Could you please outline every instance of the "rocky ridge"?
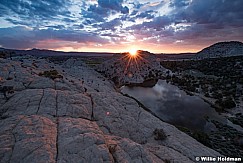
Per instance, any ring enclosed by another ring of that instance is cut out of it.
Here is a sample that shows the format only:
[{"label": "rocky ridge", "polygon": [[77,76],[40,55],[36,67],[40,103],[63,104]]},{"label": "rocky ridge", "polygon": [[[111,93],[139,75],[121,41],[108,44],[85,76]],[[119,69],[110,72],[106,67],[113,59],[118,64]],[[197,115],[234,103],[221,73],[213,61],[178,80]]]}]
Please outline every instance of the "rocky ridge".
[{"label": "rocky ridge", "polygon": [[219,42],[208,47],[203,49],[202,51],[198,52],[195,56],[196,59],[214,58],[223,57],[238,56],[243,55],[243,43],[238,41],[232,41],[228,42]]},{"label": "rocky ridge", "polygon": [[[0,162],[8,162],[12,163],[25,162],[51,162],[49,163],[57,162],[61,163],[70,162],[166,162],[194,162],[196,156],[220,156],[219,153],[201,144],[192,138],[171,125],[163,122],[139,106],[137,102],[130,98],[124,96],[115,90],[112,83],[77,59],[70,59],[61,64],[55,64],[47,60],[28,56],[17,58],[12,60],[8,59],[0,59],[0,158]],[[162,140],[156,138],[155,131],[162,130],[167,137]]]},{"label": "rocky ridge", "polygon": [[166,74],[167,71],[170,71],[160,65],[160,59],[155,56],[157,55],[144,51],[138,51],[136,56],[134,57],[129,55],[129,53],[119,54],[113,56],[113,58],[104,62],[100,65],[98,65],[96,69],[103,74],[114,81],[117,85],[134,84],[143,83],[144,81],[155,77],[156,76],[160,76]]}]

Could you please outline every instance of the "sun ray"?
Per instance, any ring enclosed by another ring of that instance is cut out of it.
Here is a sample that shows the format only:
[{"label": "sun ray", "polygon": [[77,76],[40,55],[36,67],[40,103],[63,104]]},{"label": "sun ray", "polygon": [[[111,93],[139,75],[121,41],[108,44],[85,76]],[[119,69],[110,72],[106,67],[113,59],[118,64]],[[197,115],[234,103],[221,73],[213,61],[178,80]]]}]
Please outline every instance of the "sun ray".
[{"label": "sun ray", "polygon": [[136,57],[137,55],[137,50],[135,49],[131,49],[129,52],[129,53],[132,57]]},{"label": "sun ray", "polygon": [[132,59],[132,57],[128,57],[128,61],[126,65],[126,67],[124,73],[125,75],[127,72],[128,68],[130,65],[130,63]]},{"label": "sun ray", "polygon": [[121,53],[121,57],[117,58],[117,60],[121,63],[123,63],[123,65],[121,65],[122,71],[120,71],[119,76],[124,76],[131,77],[136,76],[136,73],[138,73],[144,64],[149,64],[149,62],[146,58],[146,54],[144,54],[144,51],[136,50],[132,50],[130,51],[125,53]]}]

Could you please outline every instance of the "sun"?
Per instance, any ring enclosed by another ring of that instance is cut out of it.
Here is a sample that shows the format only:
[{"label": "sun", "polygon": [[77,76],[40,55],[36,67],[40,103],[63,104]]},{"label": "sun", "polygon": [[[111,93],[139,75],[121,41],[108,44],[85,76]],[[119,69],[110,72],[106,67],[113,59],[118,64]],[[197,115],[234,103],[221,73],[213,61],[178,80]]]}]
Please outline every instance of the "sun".
[{"label": "sun", "polygon": [[135,49],[131,49],[129,52],[129,54],[133,57],[135,57],[137,54],[137,50]]}]

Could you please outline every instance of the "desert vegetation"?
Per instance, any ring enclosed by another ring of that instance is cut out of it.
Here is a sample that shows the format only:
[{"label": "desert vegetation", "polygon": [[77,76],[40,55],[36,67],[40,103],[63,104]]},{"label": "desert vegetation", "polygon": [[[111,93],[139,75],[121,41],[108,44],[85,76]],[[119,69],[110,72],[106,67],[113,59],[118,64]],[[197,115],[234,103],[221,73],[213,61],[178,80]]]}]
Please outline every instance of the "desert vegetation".
[{"label": "desert vegetation", "polygon": [[63,76],[59,74],[57,70],[48,70],[50,71],[46,71],[39,73],[39,76],[42,76],[47,77],[54,80],[54,79],[59,78],[63,78]]},{"label": "desert vegetation", "polygon": [[230,109],[236,107],[239,102],[242,101],[243,91],[242,92],[243,81],[243,61],[242,63],[243,57],[239,56],[237,57],[233,57],[213,59],[198,60],[178,61],[162,61],[161,65],[173,71],[175,75],[167,76],[167,80],[187,91],[191,92],[200,93],[204,95],[205,97],[215,99],[215,105],[218,109],[218,111],[225,111],[226,109]]},{"label": "desert vegetation", "polygon": [[154,139],[157,140],[165,140],[167,136],[164,131],[163,129],[158,129],[156,128],[153,133],[154,135]]}]

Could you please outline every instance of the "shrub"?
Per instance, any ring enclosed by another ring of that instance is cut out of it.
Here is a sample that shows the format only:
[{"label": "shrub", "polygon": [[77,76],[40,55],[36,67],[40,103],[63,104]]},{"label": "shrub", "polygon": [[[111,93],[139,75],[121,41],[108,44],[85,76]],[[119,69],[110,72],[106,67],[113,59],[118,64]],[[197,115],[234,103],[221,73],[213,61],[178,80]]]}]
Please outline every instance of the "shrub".
[{"label": "shrub", "polygon": [[230,97],[225,98],[227,99],[220,100],[222,99],[216,100],[216,102],[215,103],[221,107],[223,108],[230,109],[236,107],[236,105],[232,98]]},{"label": "shrub", "polygon": [[210,146],[209,136],[205,133],[197,131],[198,132],[194,132],[192,136],[194,138],[203,144],[206,145]]},{"label": "shrub", "polygon": [[117,145],[115,144],[110,144],[109,147],[109,152],[113,154],[114,153],[115,153]]},{"label": "shrub", "polygon": [[165,140],[167,136],[166,135],[164,131],[162,130],[164,129],[158,129],[156,128],[153,133],[154,135],[154,139],[157,140]]},{"label": "shrub", "polygon": [[14,78],[11,77],[9,77],[5,80],[12,80]]},{"label": "shrub", "polygon": [[59,78],[63,78],[63,76],[58,73],[57,70],[52,70],[48,71],[44,71],[43,73],[39,73],[39,76],[42,76],[50,78],[54,80],[54,79]]},{"label": "shrub", "polygon": [[10,94],[14,93],[14,87],[12,86],[2,86],[4,87],[0,87],[0,92],[2,92],[3,93],[5,98],[7,98],[7,93],[11,93]]},{"label": "shrub", "polygon": [[6,54],[4,52],[0,52],[0,58],[6,58]]},{"label": "shrub", "polygon": [[167,159],[163,160],[165,163],[171,163],[171,161]]}]

